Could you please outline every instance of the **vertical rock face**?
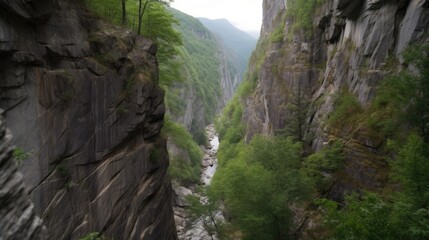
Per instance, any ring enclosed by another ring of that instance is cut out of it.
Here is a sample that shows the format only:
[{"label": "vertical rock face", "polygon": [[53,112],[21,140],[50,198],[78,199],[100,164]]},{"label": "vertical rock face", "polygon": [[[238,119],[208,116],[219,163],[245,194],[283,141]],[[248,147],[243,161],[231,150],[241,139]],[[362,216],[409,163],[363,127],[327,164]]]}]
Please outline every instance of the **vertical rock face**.
[{"label": "vertical rock face", "polygon": [[213,120],[215,114],[224,107],[228,100],[232,98],[235,90],[240,82],[244,70],[237,70],[238,66],[232,65],[240,61],[233,59],[233,54],[229,53],[224,40],[221,35],[210,31],[202,22],[193,17],[174,9],[169,9],[179,22],[178,31],[183,35],[184,47],[187,53],[183,60],[186,64],[182,64],[182,69],[183,75],[180,83],[176,83],[170,87],[171,92],[176,92],[178,101],[176,101],[176,105],[183,105],[183,111],[176,112],[172,110],[170,105],[169,113],[173,121],[181,124],[189,131],[193,134],[200,132],[204,132],[205,126]]},{"label": "vertical rock face", "polygon": [[165,110],[163,99],[164,95],[157,82],[158,77],[156,57],[156,46],[147,40],[130,32],[103,23],[87,13],[81,1],[20,1],[0,0],[0,77],[0,107],[5,109],[5,116],[11,130],[15,137],[13,142],[25,151],[29,157],[21,163],[24,180],[34,203],[34,209],[44,221],[48,231],[49,239],[76,239],[92,232],[99,232],[108,237],[119,239],[176,239],[176,235],[171,204],[171,183],[167,176],[168,160],[165,140],[160,135]]},{"label": "vertical rock face", "polygon": [[[247,125],[247,140],[257,133],[269,135],[274,134],[286,126],[289,113],[287,108],[293,91],[299,85],[305,92],[305,97],[312,100],[312,107],[307,122],[314,137],[311,148],[317,151],[334,139],[338,139],[345,144],[346,166],[331,193],[333,199],[341,200],[343,193],[352,190],[361,189],[378,190],[382,188],[387,176],[386,165],[379,150],[383,141],[370,137],[364,130],[356,131],[347,128],[339,129],[326,127],[329,115],[334,109],[335,97],[345,91],[355,96],[363,106],[368,106],[374,97],[376,87],[385,75],[400,67],[400,54],[411,44],[429,42],[427,37],[429,18],[428,1],[422,0],[374,1],[354,1],[330,0],[317,7],[313,19],[313,29],[311,35],[301,32],[289,34],[294,20],[285,15],[285,0],[264,0],[264,18],[262,36],[267,40],[270,34],[277,30],[283,33],[283,39],[268,45],[259,73],[257,87],[251,96],[246,99],[243,119]],[[397,62],[392,69],[392,62]]]},{"label": "vertical rock face", "polygon": [[6,240],[12,239],[21,240],[26,240],[33,239],[38,240],[47,239],[46,230],[42,223],[41,219],[35,214],[34,207],[24,186],[22,174],[18,172],[17,166],[12,156],[12,149],[10,145],[11,135],[5,126],[3,117],[0,117],[0,184],[1,188],[0,195],[0,238]]},{"label": "vertical rock face", "polygon": [[[225,45],[222,39],[218,37],[217,41],[219,50],[218,52],[219,66],[220,77],[222,93],[222,99],[223,100],[219,101],[218,112],[222,109],[233,96],[238,86],[242,81],[243,73],[236,71],[231,64],[231,56],[228,55],[228,50]],[[233,66],[236,67],[238,66]]]},{"label": "vertical rock face", "polygon": [[286,9],[286,6],[287,0],[269,0],[267,1],[263,1],[263,21],[261,31],[261,38],[264,38],[269,33],[276,27],[276,19],[277,15]]}]

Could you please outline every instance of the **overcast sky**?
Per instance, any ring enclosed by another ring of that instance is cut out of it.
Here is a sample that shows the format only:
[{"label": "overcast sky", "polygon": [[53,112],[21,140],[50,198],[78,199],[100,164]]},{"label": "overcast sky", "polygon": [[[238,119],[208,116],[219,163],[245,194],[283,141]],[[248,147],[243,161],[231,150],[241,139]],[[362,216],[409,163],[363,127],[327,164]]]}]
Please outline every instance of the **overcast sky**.
[{"label": "overcast sky", "polygon": [[211,19],[225,18],[238,28],[244,31],[251,33],[254,35],[259,33],[262,21],[262,0],[174,0],[171,6],[183,12],[195,17],[205,17]]}]

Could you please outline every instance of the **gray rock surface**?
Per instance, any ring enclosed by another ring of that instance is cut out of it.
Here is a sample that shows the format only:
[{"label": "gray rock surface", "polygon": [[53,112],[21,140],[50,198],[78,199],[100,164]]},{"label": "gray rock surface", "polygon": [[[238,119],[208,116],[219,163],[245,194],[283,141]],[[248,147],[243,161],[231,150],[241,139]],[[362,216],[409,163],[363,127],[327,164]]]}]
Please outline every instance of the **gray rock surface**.
[{"label": "gray rock surface", "polygon": [[10,145],[12,136],[8,129],[6,128],[3,117],[0,115],[0,202],[0,239],[5,240],[31,240],[29,239],[40,240],[47,239],[46,229],[43,225],[42,221],[35,212],[34,205],[31,201],[23,182],[23,178],[17,167],[17,160],[12,156],[13,149]]},{"label": "gray rock surface", "polygon": [[[372,1],[330,0],[317,7],[312,35],[301,32],[289,34],[290,28],[293,24],[293,19],[286,18],[283,41],[269,44],[259,72],[257,86],[254,92],[244,99],[243,120],[247,124],[246,141],[250,140],[254,134],[271,135],[281,133],[291,116],[287,108],[291,101],[291,94],[298,85],[305,89],[305,96],[312,102],[306,122],[313,137],[309,151],[319,150],[334,140],[339,140],[345,144],[344,152],[346,157],[346,163],[328,194],[330,198],[341,202],[345,193],[362,190],[378,191],[384,187],[387,179],[387,165],[383,159],[383,153],[379,150],[383,143],[381,139],[375,139],[362,129],[355,131],[345,128],[327,127],[327,119],[335,108],[335,98],[343,92],[353,94],[363,106],[368,106],[374,98],[376,87],[383,79],[385,75],[397,71],[403,67],[400,63],[401,54],[411,44],[428,42],[429,13],[428,2],[423,0]],[[283,0],[264,0],[263,38],[280,24],[281,17],[285,12]]]},{"label": "gray rock surface", "polygon": [[0,0],[0,56],[0,106],[6,110],[5,115],[12,133],[17,137],[12,141],[30,155],[21,165],[25,183],[33,201],[35,212],[41,216],[47,228],[50,239],[77,239],[91,232],[99,232],[108,237],[119,239],[177,239],[171,202],[172,193],[170,180],[167,176],[168,158],[165,140],[160,135],[165,109],[163,99],[164,95],[158,84],[156,53],[157,47],[149,41],[130,32],[104,23],[87,12],[81,1],[16,1]]},{"label": "gray rock surface", "polygon": [[[355,95],[360,103],[364,106],[370,103],[374,96],[376,86],[391,69],[388,65],[392,58],[398,57],[409,44],[427,41],[429,14],[427,2],[423,0],[397,1],[368,1],[330,0],[318,7],[314,17],[315,21],[312,35],[300,33],[293,34],[292,41],[284,40],[280,43],[272,43],[266,52],[258,78],[258,84],[253,94],[245,100],[243,119],[247,124],[247,132],[246,137],[248,141],[256,133],[271,135],[284,128],[287,123],[288,115],[287,106],[290,100],[291,91],[299,84],[306,92],[306,97],[312,99],[314,106],[307,122],[311,123],[314,139],[311,148],[319,151],[331,137],[342,138],[351,133],[344,131],[329,131],[325,128],[327,116],[334,110],[334,100],[336,95],[345,90]],[[264,7],[263,30],[268,31],[274,29],[280,22],[280,16],[285,13],[284,0],[264,0]],[[379,145],[376,140],[372,140],[363,133],[352,140],[345,140],[350,148],[351,159],[357,160],[362,158],[352,157],[353,153],[364,152],[372,153]],[[380,184],[364,180],[364,177],[357,177],[356,181],[366,182],[364,185],[370,188]],[[288,22],[283,33],[286,37],[293,22]]]}]

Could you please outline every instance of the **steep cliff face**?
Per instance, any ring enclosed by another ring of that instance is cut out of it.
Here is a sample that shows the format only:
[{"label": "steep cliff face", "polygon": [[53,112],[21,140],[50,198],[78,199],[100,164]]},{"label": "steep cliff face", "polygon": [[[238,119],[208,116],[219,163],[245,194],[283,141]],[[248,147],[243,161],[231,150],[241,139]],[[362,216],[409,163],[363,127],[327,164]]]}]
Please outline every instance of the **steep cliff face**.
[{"label": "steep cliff face", "polygon": [[5,117],[14,136],[13,143],[25,151],[28,158],[21,163],[20,168],[34,204],[34,211],[41,216],[47,228],[50,239],[75,239],[92,232],[99,232],[107,236],[122,239],[175,239],[176,235],[171,204],[171,183],[167,176],[168,158],[165,140],[160,135],[165,110],[163,100],[164,95],[157,82],[156,46],[149,41],[128,31],[110,26],[91,16],[80,1],[0,1],[0,52],[1,58],[0,107],[5,109]]},{"label": "steep cliff face", "polygon": [[183,48],[178,58],[181,59],[181,69],[182,75],[178,77],[178,81],[171,86],[167,86],[167,99],[169,115],[173,121],[182,124],[197,140],[204,131],[205,126],[212,122],[216,114],[225,106],[226,102],[232,98],[235,90],[240,82],[244,69],[237,70],[238,66],[233,65],[238,62],[234,60],[221,36],[212,32],[203,25],[199,20],[174,9],[170,9],[171,12],[179,22],[177,28],[183,37]]},{"label": "steep cliff face", "polygon": [[219,103],[218,108],[219,110],[223,109],[229,100],[231,100],[237,88],[241,81],[243,76],[243,72],[237,71],[232,65],[231,57],[228,53],[229,50],[226,47],[222,39],[218,39],[218,43],[219,49],[218,53],[220,78],[221,82],[222,95],[222,99]]},{"label": "steep cliff face", "polygon": [[419,0],[401,1],[365,1],[329,0],[316,6],[310,30],[296,30],[294,21],[287,9],[287,0],[264,0],[264,19],[259,49],[264,48],[264,53],[259,62],[254,60],[249,68],[258,69],[257,86],[250,96],[246,98],[243,119],[247,125],[246,138],[250,139],[255,133],[270,135],[275,134],[285,128],[289,123],[291,112],[288,106],[296,95],[297,88],[302,90],[302,98],[312,101],[305,123],[305,131],[311,138],[310,146],[313,151],[317,151],[334,139],[339,140],[345,144],[346,163],[330,193],[331,198],[341,200],[344,192],[361,189],[380,190],[384,185],[387,177],[386,164],[380,151],[383,140],[369,135],[363,128],[356,131],[355,126],[328,126],[328,118],[335,109],[336,98],[346,92],[355,97],[362,106],[367,106],[374,97],[376,88],[385,75],[394,72],[401,67],[401,54],[409,45],[427,42],[429,16],[428,1]]},{"label": "steep cliff face", "polygon": [[222,93],[222,99],[219,104],[219,110],[224,108],[229,100],[231,100],[238,86],[241,82],[245,74],[247,67],[249,58],[256,45],[257,40],[245,32],[238,29],[225,19],[217,19],[213,20],[205,18],[198,18],[201,23],[213,33],[217,40],[217,44],[219,49],[218,56],[220,66]]},{"label": "steep cliff face", "polygon": [[0,237],[5,240],[12,239],[47,239],[46,229],[43,224],[40,218],[35,214],[34,205],[31,201],[26,189],[25,189],[22,175],[18,172],[17,165],[12,156],[13,148],[9,145],[12,137],[9,131],[5,126],[3,117],[0,117],[0,183],[2,187],[0,197],[1,206],[0,209]]}]

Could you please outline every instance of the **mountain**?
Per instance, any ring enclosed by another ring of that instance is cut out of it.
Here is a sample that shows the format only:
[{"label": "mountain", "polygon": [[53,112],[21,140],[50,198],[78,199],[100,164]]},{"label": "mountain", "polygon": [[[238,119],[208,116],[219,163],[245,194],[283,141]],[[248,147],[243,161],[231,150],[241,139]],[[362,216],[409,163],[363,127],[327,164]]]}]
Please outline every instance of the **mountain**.
[{"label": "mountain", "polygon": [[429,82],[429,2],[420,0],[381,1],[345,0],[263,0],[263,23],[259,42],[250,59],[248,78],[244,80],[232,102],[227,106],[218,123],[221,142],[217,154],[219,165],[210,189],[217,193],[231,219],[232,229],[238,229],[244,239],[429,239],[429,189]]},{"label": "mountain", "polygon": [[[91,15],[81,1],[67,1],[47,0],[37,6],[25,0],[8,1],[0,0],[0,26],[5,32],[2,36],[1,51],[0,109],[10,131],[0,122],[0,239],[79,239],[88,234],[96,232],[119,239],[177,239],[171,202],[171,182],[167,175],[168,159],[165,138],[160,134],[164,119],[164,92],[158,84],[157,46],[151,41],[128,30],[107,23]],[[48,233],[48,238],[44,234],[42,221]],[[9,142],[17,147],[12,152]],[[16,164],[22,174],[18,173]]]},{"label": "mountain", "polygon": [[238,63],[240,67],[238,70],[243,73],[247,67],[248,60],[251,54],[257,43],[257,39],[256,39],[247,33],[237,28],[233,25],[226,19],[217,19],[213,20],[205,18],[198,18],[209,30],[219,35],[223,40],[225,44],[226,48],[230,49],[233,53],[237,55],[238,59]]}]

